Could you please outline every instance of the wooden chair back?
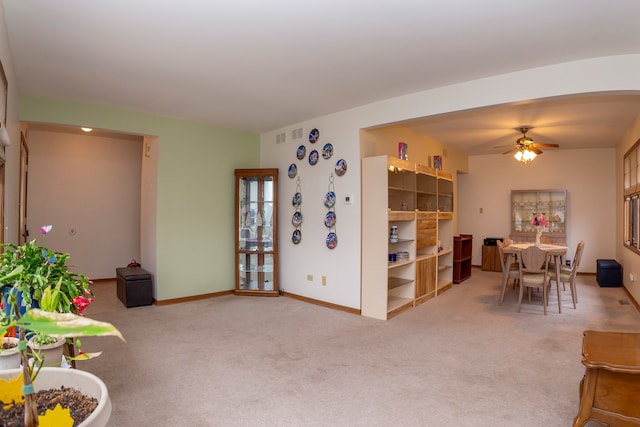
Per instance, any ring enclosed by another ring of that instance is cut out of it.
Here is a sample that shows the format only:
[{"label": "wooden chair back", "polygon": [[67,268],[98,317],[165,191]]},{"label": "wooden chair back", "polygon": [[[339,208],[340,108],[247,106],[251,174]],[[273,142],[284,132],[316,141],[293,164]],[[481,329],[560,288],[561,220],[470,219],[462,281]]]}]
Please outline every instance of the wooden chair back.
[{"label": "wooden chair back", "polygon": [[546,273],[548,268],[548,260],[547,253],[543,250],[535,246],[530,246],[520,252],[520,258],[521,268],[523,272],[532,273]]},{"label": "wooden chair back", "polygon": [[575,267],[577,268],[580,264],[583,251],[585,245],[584,241],[581,241],[577,246],[576,251],[573,262],[572,262]]}]

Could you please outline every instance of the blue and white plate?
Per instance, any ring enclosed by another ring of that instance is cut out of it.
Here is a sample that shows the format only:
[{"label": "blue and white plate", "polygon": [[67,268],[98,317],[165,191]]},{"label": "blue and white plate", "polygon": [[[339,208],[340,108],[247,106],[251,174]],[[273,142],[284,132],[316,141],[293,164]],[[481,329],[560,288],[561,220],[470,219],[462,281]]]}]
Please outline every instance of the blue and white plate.
[{"label": "blue and white plate", "polygon": [[304,145],[300,145],[297,150],[296,156],[298,160],[301,160],[305,158],[306,154],[306,148]]},{"label": "blue and white plate", "polygon": [[296,244],[300,243],[301,239],[301,231],[299,230],[295,230],[292,235],[292,241],[295,245]]},{"label": "blue and white plate", "polygon": [[292,205],[295,207],[297,207],[301,205],[302,201],[302,196],[300,192],[296,192],[293,197],[292,201]]},{"label": "blue and white plate", "polygon": [[326,246],[330,249],[334,249],[337,245],[337,236],[335,232],[331,232],[327,235],[326,242]]},{"label": "blue and white plate", "polygon": [[328,191],[330,192],[327,192],[324,198],[324,204],[327,208],[331,208],[335,205],[336,197],[335,193],[332,191]]},{"label": "blue and white plate", "polygon": [[294,212],[292,219],[292,225],[296,227],[300,226],[302,224],[303,218],[302,213],[300,212]]},{"label": "blue and white plate", "polygon": [[313,129],[312,129],[309,135],[309,142],[314,143],[318,141],[319,137],[319,130],[315,128]]},{"label": "blue and white plate", "polygon": [[324,159],[329,159],[333,154],[333,145],[329,143],[328,143],[324,145],[322,153]]},{"label": "blue and white plate", "polygon": [[288,173],[289,178],[294,178],[297,174],[297,168],[296,164],[292,164],[289,166]]},{"label": "blue and white plate", "polygon": [[335,212],[331,211],[325,215],[325,217],[324,222],[326,227],[331,228],[335,226],[336,222],[336,216]]},{"label": "blue and white plate", "polygon": [[335,171],[338,176],[342,176],[346,173],[347,169],[347,163],[344,159],[340,159],[336,164],[335,169]]},{"label": "blue and white plate", "polygon": [[309,162],[312,166],[313,165],[317,164],[319,158],[319,154],[317,150],[312,150],[309,155]]}]

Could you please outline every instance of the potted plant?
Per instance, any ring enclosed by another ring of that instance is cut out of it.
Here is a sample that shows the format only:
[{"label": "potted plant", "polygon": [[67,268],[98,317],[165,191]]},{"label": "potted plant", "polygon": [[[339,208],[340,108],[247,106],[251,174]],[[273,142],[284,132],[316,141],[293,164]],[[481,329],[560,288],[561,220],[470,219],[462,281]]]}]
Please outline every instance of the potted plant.
[{"label": "potted plant", "polygon": [[[14,337],[9,337],[0,335],[0,370],[13,369],[20,367],[20,355],[18,347],[18,339]],[[2,301],[0,299],[0,325],[6,323],[6,316],[2,305]]]},{"label": "potted plant", "polygon": [[[23,314],[31,308],[39,307],[46,311],[55,312],[81,314],[93,300],[90,288],[91,281],[85,275],[70,271],[67,264],[70,258],[70,254],[53,251],[45,247],[37,245],[35,239],[20,246],[12,244],[3,244],[4,252],[0,254],[0,286],[2,290],[5,315],[10,318],[15,316],[15,305],[8,303],[12,294],[17,300],[17,310]],[[61,366],[64,347],[65,339],[49,337],[41,334],[29,334],[28,339],[33,356],[39,364],[43,363],[47,366]],[[40,227],[40,232],[44,235],[53,230],[51,225]],[[16,336],[18,331],[9,330],[9,336]]]},{"label": "potted plant", "polygon": [[18,339],[14,337],[2,337],[0,344],[0,370],[13,369],[20,367],[20,355],[18,347]]},{"label": "potted plant", "polygon": [[[45,247],[37,245],[35,239],[20,246],[11,243],[0,245],[4,250],[0,255],[0,285],[3,291],[3,300],[5,304],[5,310],[13,308],[6,303],[9,294],[15,294],[18,299],[19,307],[22,312],[37,306],[47,288],[52,284],[56,285],[59,291],[59,296],[49,310],[64,313],[69,312],[79,314],[78,307],[74,302],[79,297],[86,300],[92,297],[89,287],[91,282],[85,275],[70,271],[67,264],[71,255],[67,253],[55,252]],[[41,234],[46,234],[51,231],[52,225],[40,227]]]},{"label": "potted plant", "polygon": [[[94,383],[88,387],[80,386],[81,391],[87,390],[96,393],[102,409],[110,413],[110,405],[106,388],[100,379],[89,374],[74,369],[52,368],[43,368],[44,357],[41,352],[33,349],[39,343],[49,340],[69,340],[80,346],[77,336],[114,335],[123,339],[120,333],[111,324],[95,321],[82,316],[83,312],[92,301],[92,295],[89,289],[90,281],[86,276],[69,271],[67,264],[69,255],[38,246],[34,240],[20,246],[4,244],[5,252],[0,255],[0,288],[2,288],[4,309],[0,317],[0,338],[11,331],[18,341],[18,349],[23,369],[2,371],[1,378],[11,377],[9,384],[0,386],[0,397],[4,396],[3,402],[6,406],[12,400],[24,399],[24,426],[38,426],[36,394],[46,384],[59,383],[66,377],[72,384],[89,379]],[[51,425],[59,425],[60,416],[70,418],[63,409],[57,410],[53,415],[43,415],[55,418]],[[99,353],[82,354],[75,359],[87,359],[99,355]],[[27,342],[27,334],[34,336],[29,353]],[[41,233],[46,234],[51,230],[51,225],[40,228]],[[8,401],[4,390],[15,392]],[[33,356],[35,363],[29,364],[29,356]],[[20,387],[10,386],[18,383],[24,384]],[[51,380],[52,375],[58,379]]]},{"label": "potted plant", "polygon": [[21,328],[19,346],[22,362],[22,369],[7,370],[0,373],[0,381],[6,381],[0,388],[3,405],[24,401],[24,426],[29,427],[37,426],[41,420],[49,425],[70,425],[74,422],[71,413],[71,409],[55,405],[55,409],[49,409],[42,414],[38,413],[38,405],[35,393],[48,387],[79,387],[81,392],[92,393],[99,402],[95,412],[88,417],[98,421],[96,425],[105,426],[109,416],[111,407],[106,388],[101,380],[91,374],[74,369],[54,368],[42,368],[37,365],[30,366],[28,362],[27,347],[24,337],[26,330],[49,336],[71,338],[86,336],[100,336],[113,335],[125,340],[118,330],[112,324],[97,321],[70,313],[53,313],[34,308],[22,315],[18,313],[12,321],[0,326],[0,336],[10,327]]}]

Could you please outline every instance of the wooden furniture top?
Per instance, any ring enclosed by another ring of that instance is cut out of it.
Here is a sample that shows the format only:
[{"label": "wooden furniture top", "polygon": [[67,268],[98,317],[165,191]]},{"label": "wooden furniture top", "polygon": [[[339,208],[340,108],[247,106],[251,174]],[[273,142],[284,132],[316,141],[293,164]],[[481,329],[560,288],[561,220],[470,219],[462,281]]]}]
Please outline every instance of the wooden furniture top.
[{"label": "wooden furniture top", "polygon": [[584,332],[582,352],[583,355],[582,364],[589,368],[599,368],[614,372],[618,372],[636,374],[640,374],[640,333],[608,332],[601,332],[589,330]]},{"label": "wooden furniture top", "polygon": [[[539,248],[546,252],[550,254],[557,255],[565,255],[568,248],[567,246],[556,245],[550,244],[540,244]],[[503,251],[504,253],[511,254],[519,253],[519,252],[528,248],[535,245],[532,241],[527,243],[513,243],[507,246],[504,246]]]}]

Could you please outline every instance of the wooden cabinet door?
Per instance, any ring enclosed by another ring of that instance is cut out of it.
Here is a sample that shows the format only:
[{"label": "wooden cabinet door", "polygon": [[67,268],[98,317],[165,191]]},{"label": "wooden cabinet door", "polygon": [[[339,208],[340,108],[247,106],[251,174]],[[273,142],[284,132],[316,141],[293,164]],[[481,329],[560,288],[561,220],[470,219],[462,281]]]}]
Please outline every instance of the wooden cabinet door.
[{"label": "wooden cabinet door", "polygon": [[416,303],[421,303],[435,296],[436,284],[436,256],[425,258],[416,262]]}]

